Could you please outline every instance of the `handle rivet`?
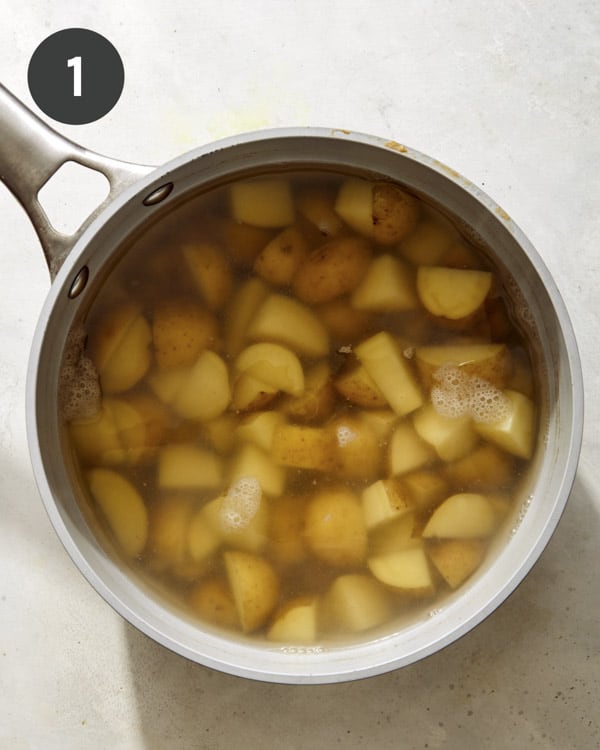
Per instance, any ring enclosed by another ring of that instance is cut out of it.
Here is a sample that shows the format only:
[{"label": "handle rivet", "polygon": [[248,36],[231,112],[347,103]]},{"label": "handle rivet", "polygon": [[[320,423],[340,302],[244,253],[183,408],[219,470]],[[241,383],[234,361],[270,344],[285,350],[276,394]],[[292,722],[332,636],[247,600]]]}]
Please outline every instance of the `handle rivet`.
[{"label": "handle rivet", "polygon": [[87,284],[89,277],[89,270],[86,265],[79,270],[74,279],[69,290],[68,296],[70,299],[74,299],[79,296]]},{"label": "handle rivet", "polygon": [[157,188],[147,195],[143,201],[143,205],[148,206],[152,206],[156,205],[165,199],[171,192],[174,186],[173,182],[168,182]]}]

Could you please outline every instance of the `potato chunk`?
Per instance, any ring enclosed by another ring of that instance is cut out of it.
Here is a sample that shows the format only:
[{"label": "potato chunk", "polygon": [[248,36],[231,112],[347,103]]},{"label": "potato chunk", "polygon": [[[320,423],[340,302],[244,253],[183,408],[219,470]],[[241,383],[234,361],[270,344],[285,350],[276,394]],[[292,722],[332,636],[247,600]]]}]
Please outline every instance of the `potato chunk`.
[{"label": "potato chunk", "polygon": [[406,265],[392,255],[384,254],[373,259],[364,277],[352,294],[351,298],[352,306],[357,309],[378,312],[388,312],[412,310],[418,306],[418,300],[415,289],[413,274]]},{"label": "potato chunk", "polygon": [[335,567],[354,567],[365,560],[367,547],[367,533],[359,500],[351,490],[339,487],[320,491],[311,498],[306,508],[305,525],[305,535],[308,546],[315,556],[324,562]]},{"label": "potato chunk", "polygon": [[485,545],[478,539],[447,539],[428,545],[427,554],[438,571],[451,588],[455,589],[465,581],[480,565],[485,553]]},{"label": "potato chunk", "polygon": [[499,421],[491,423],[477,422],[475,428],[479,435],[494,443],[508,452],[520,458],[526,459],[531,458],[534,442],[535,418],[535,407],[531,400],[517,391],[507,390],[503,392],[510,402],[509,414]]},{"label": "potato chunk", "polygon": [[273,622],[267,633],[267,638],[272,641],[295,644],[310,644],[316,640],[317,632],[317,599],[313,597],[298,597],[287,602],[274,617]]},{"label": "potato chunk", "polygon": [[303,426],[290,424],[283,424],[276,428],[273,436],[272,451],[273,460],[282,466],[319,471],[332,471],[336,466],[336,438],[334,433],[327,428]]},{"label": "potato chunk", "polygon": [[431,595],[434,591],[435,587],[428,560],[422,540],[414,539],[408,541],[404,547],[390,553],[369,557],[367,562],[369,568],[376,579],[396,590],[418,596],[424,596]]},{"label": "potato chunk", "polygon": [[297,396],[304,392],[304,375],[302,366],[296,354],[286,347],[273,343],[258,343],[249,346],[242,351],[235,361],[235,371],[242,373],[246,373],[277,390]]},{"label": "potato chunk", "polygon": [[305,498],[291,495],[282,495],[272,506],[269,521],[269,530],[270,548],[275,560],[284,565],[295,565],[305,560],[307,555],[307,548],[304,536],[305,518],[305,509],[306,503]]},{"label": "potato chunk", "polygon": [[227,308],[224,330],[225,348],[227,353],[231,356],[237,355],[245,343],[247,330],[256,312],[268,295],[268,287],[262,280],[253,277],[241,285]]},{"label": "potato chunk", "polygon": [[382,408],[388,405],[388,401],[366,369],[362,364],[359,363],[344,371],[337,376],[334,381],[335,388],[339,394],[351,403],[355,405],[367,408]]},{"label": "potato chunk", "polygon": [[391,597],[388,591],[370,576],[362,574],[347,574],[337,577],[324,596],[321,606],[321,618],[326,629],[342,629],[352,632],[361,632],[377,626],[389,619],[392,609]]},{"label": "potato chunk", "polygon": [[208,421],[218,417],[227,407],[231,399],[228,370],[223,360],[217,354],[210,350],[204,350],[199,356],[187,375],[183,383],[176,392],[173,402],[173,407],[179,415],[187,418]]},{"label": "potato chunk", "polygon": [[492,273],[483,271],[456,269],[438,266],[421,266],[417,272],[417,290],[421,301],[424,306],[432,315],[453,320],[459,320],[473,314],[483,303],[491,287],[492,279]]},{"label": "potato chunk", "polygon": [[407,500],[406,496],[397,490],[396,483],[390,480],[378,480],[363,490],[361,498],[364,517],[368,530],[373,529],[381,524],[402,516],[411,510],[411,505]]},{"label": "potato chunk", "polygon": [[240,422],[235,431],[235,435],[238,440],[245,442],[252,443],[268,453],[271,449],[275,430],[279,425],[285,423],[285,416],[278,411],[261,411],[247,416]]},{"label": "potato chunk", "polygon": [[373,238],[378,244],[391,245],[400,241],[412,231],[416,225],[419,217],[419,205],[416,199],[407,192],[396,185],[384,182],[377,182],[373,188],[373,203],[372,207],[373,225]]},{"label": "potato chunk", "polygon": [[212,577],[203,580],[194,586],[189,594],[188,601],[193,611],[202,618],[213,624],[226,628],[232,628],[236,629],[240,627],[239,618],[230,588],[226,580],[218,577]]},{"label": "potato chunk", "polygon": [[142,553],[146,545],[148,533],[148,514],[142,498],[132,483],[120,474],[110,469],[91,469],[87,474],[88,487],[95,501],[113,534],[119,546],[128,557],[135,557]]},{"label": "potato chunk", "polygon": [[254,271],[266,281],[277,286],[285,286],[290,284],[298,268],[308,255],[309,249],[308,244],[302,232],[296,227],[289,227],[279,234],[269,242],[256,259],[254,263]]},{"label": "potato chunk", "polygon": [[194,301],[176,298],[163,301],[156,307],[153,317],[152,330],[155,361],[159,368],[171,368],[192,364],[202,350],[215,347],[218,336],[218,325],[214,316]]},{"label": "potato chunk", "polygon": [[279,405],[280,410],[293,420],[310,423],[324,420],[333,413],[336,403],[336,398],[331,377],[331,368],[325,360],[317,363],[307,371],[304,382],[305,386],[303,393],[297,396],[287,396],[282,399]]},{"label": "potato chunk", "polygon": [[445,461],[454,461],[465,456],[472,451],[478,440],[471,418],[467,415],[456,417],[449,417],[439,414],[433,405],[428,403],[413,415],[413,425],[418,435],[426,442],[433,447],[440,458]]},{"label": "potato chunk", "polygon": [[274,570],[268,561],[254,554],[238,550],[231,550],[224,553],[224,559],[227,576],[232,593],[241,626],[244,632],[252,632],[263,626],[275,608],[278,600],[279,590],[279,580]]},{"label": "potato chunk", "polygon": [[335,419],[328,427],[334,432],[336,447],[335,451],[336,473],[341,478],[370,480],[374,478],[379,472],[382,461],[382,452],[378,437],[366,422],[354,416],[342,416]]},{"label": "potato chunk", "polygon": [[315,188],[302,191],[297,199],[297,206],[299,211],[303,217],[318,229],[320,233],[326,237],[331,237],[335,236],[341,232],[343,225],[341,220],[334,210],[335,194],[326,189]]},{"label": "potato chunk", "polygon": [[232,183],[230,192],[232,216],[236,221],[257,227],[270,228],[285,227],[294,223],[295,213],[291,189],[288,180],[277,178],[259,178]]},{"label": "potato chunk", "polygon": [[158,459],[158,485],[163,489],[195,489],[216,488],[220,486],[223,480],[223,468],[220,460],[212,452],[192,444],[181,443],[164,446],[160,451]]},{"label": "potato chunk", "polygon": [[477,376],[500,388],[504,387],[511,371],[510,355],[505,344],[448,344],[417,347],[415,351],[415,360],[426,389],[430,389],[437,381],[435,376],[437,371],[445,365],[453,365],[469,376]]},{"label": "potato chunk", "polygon": [[284,468],[276,463],[276,459],[252,443],[245,443],[234,456],[230,470],[230,481],[233,483],[244,477],[252,477],[258,481],[263,492],[271,496],[280,496],[284,489],[286,476]]},{"label": "potato chunk", "polygon": [[485,495],[474,493],[459,493],[449,497],[434,511],[423,531],[423,538],[448,538],[471,539],[488,537],[497,527],[499,519],[493,504]]},{"label": "potato chunk", "polygon": [[193,498],[189,495],[181,495],[174,494],[163,497],[151,506],[148,545],[148,552],[152,559],[153,568],[161,570],[182,566],[186,561],[188,556],[188,526],[193,510]]},{"label": "potato chunk", "polygon": [[436,455],[431,446],[418,435],[410,421],[401,421],[394,429],[390,443],[388,463],[390,474],[396,476],[415,470],[435,461]]},{"label": "potato chunk", "polygon": [[183,257],[207,307],[211,310],[220,310],[228,300],[232,292],[233,282],[229,260],[220,246],[207,242],[196,243],[184,245],[182,249]]},{"label": "potato chunk", "polygon": [[338,237],[315,249],[299,267],[292,282],[292,289],[299,300],[311,304],[317,304],[327,302],[352,292],[363,278],[369,266],[371,251],[368,242],[358,237]]}]

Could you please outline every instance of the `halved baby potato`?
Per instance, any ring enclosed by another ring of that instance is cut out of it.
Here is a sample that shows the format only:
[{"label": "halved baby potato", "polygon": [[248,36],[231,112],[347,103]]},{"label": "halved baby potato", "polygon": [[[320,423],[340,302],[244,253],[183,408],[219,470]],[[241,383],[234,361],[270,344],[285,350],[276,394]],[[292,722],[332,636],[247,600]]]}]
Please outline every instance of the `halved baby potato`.
[{"label": "halved baby potato", "polygon": [[476,539],[488,537],[497,527],[499,520],[499,515],[495,510],[494,505],[487,496],[477,493],[459,493],[449,497],[438,506],[432,514],[423,531],[423,538],[460,539]]},{"label": "halved baby potato", "polygon": [[480,539],[445,539],[437,542],[433,542],[427,546],[427,553],[436,568],[450,587],[454,589],[463,583],[480,565],[485,554],[485,545]]},{"label": "halved baby potato", "polygon": [[253,265],[255,273],[266,281],[277,286],[285,286],[290,284],[297,270],[308,255],[309,251],[308,243],[302,231],[298,227],[294,226],[285,229],[269,242],[257,257]]},{"label": "halved baby potato", "polygon": [[235,361],[234,370],[239,373],[246,373],[277,390],[296,396],[301,395],[304,390],[304,374],[302,366],[296,354],[290,349],[275,343],[256,343],[245,348],[238,356]]},{"label": "halved baby potato", "polygon": [[152,325],[153,344],[155,361],[159,368],[171,368],[192,364],[203,349],[215,347],[218,336],[218,324],[214,316],[201,305],[193,300],[181,298],[162,300],[154,310]]},{"label": "halved baby potato", "polygon": [[340,629],[351,632],[360,632],[378,626],[390,618],[392,610],[392,599],[390,593],[377,581],[368,575],[357,573],[349,573],[337,577],[329,589],[324,595],[320,607],[320,620],[326,630]]},{"label": "halved baby potato", "polygon": [[417,596],[424,596],[431,595],[435,589],[434,581],[422,539],[411,539],[402,547],[394,551],[369,557],[367,563],[370,570],[376,579],[397,591]]},{"label": "halved baby potato", "polygon": [[267,638],[272,641],[294,644],[309,644],[315,642],[317,635],[317,598],[308,596],[297,597],[286,602],[284,606],[274,615],[272,623],[267,633]]},{"label": "halved baby potato", "polygon": [[256,630],[264,625],[275,608],[277,604],[279,593],[279,579],[272,566],[266,559],[254,554],[239,550],[229,550],[224,553],[224,562],[228,580],[233,596],[239,620],[243,631],[247,633]]},{"label": "halved baby potato", "polygon": [[459,320],[469,316],[479,309],[490,291],[492,280],[492,274],[486,271],[468,270],[436,266],[420,266],[417,271],[417,289],[420,300],[426,309],[434,316],[454,320]]},{"label": "halved baby potato", "polygon": [[221,247],[211,242],[197,242],[192,244],[187,244],[182,247],[182,253],[188,269],[207,307],[212,311],[220,310],[228,300],[231,295],[233,287],[233,280],[229,260]]},{"label": "halved baby potato", "polygon": [[308,547],[317,558],[333,567],[354,567],[364,562],[367,550],[367,531],[363,516],[359,498],[351,490],[344,487],[334,487],[319,491],[310,498],[306,507],[304,534]]}]

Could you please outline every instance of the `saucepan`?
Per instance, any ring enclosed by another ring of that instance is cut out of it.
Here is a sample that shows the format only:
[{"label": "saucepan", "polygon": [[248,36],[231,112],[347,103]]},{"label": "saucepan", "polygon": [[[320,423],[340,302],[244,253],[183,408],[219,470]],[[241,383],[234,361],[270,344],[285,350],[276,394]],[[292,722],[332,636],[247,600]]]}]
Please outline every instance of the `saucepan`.
[{"label": "saucepan", "polygon": [[[25,208],[40,239],[53,280],[33,339],[27,383],[27,430],[34,475],[50,521],[73,562],[101,596],[130,623],[162,645],[209,668],[260,680],[294,684],[338,682],[367,677],[396,669],[433,654],[471,630],[504,601],[533,567],[556,529],[574,481],[582,436],[583,394],[581,369],[574,333],[556,284],[535,249],[510,217],[478,187],[437,160],[393,141],[340,129],[284,128],[243,134],[201,146],[157,168],[128,164],[93,153],[56,133],[5,89],[0,87],[0,171],[3,181]],[[461,588],[460,593],[415,621],[372,638],[328,646],[289,647],[238,639],[199,626],[130,574],[100,542],[78,500],[78,485],[61,449],[61,424],[57,404],[61,358],[70,329],[80,321],[130,238],[194,191],[234,179],[237,175],[317,166],[325,169],[366,174],[397,182],[440,207],[491,253],[523,315],[524,324],[535,340],[540,397],[538,446],[520,498],[495,549],[480,570]],[[108,197],[71,237],[53,229],[38,200],[38,192],[66,161],[103,173],[111,185]]]}]

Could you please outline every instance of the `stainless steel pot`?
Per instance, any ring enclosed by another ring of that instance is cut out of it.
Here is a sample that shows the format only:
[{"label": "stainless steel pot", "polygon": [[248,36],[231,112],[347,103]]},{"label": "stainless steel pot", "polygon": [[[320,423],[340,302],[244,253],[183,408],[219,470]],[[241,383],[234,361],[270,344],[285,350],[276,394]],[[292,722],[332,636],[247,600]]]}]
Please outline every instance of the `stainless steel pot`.
[{"label": "stainless steel pot", "polygon": [[[0,86],[0,176],[27,210],[40,239],[54,280],[42,311],[32,346],[27,389],[28,434],[34,473],[50,520],[73,561],[102,597],[133,625],[163,645],[201,664],[237,675],[275,682],[302,683],[340,682],[382,673],[411,663],[444,647],[476,626],[512,592],[535,563],[557,526],[574,480],[582,436],[583,396],[581,369],[573,331],[565,307],[554,282],[536,251],[508,215],[475,185],[437,161],[395,142],[342,130],[282,129],[245,134],[198,148],[155,169],[123,163],[89,152],[50,129]],[[337,647],[283,648],[228,638],[197,626],[122,569],[98,542],[78,504],[76,483],[61,451],[61,426],[56,404],[60,359],[69,329],[83,314],[116,261],[116,250],[135,230],[156,219],[189,192],[245,172],[311,165],[363,172],[394,179],[415,193],[428,197],[463,224],[466,230],[491,253],[522,314],[522,320],[535,342],[541,379],[542,403],[538,448],[529,479],[523,487],[521,501],[489,561],[458,592],[433,611],[392,633],[381,633],[367,641],[346,643]],[[73,161],[105,174],[112,186],[107,199],[73,237],[65,237],[53,230],[37,200],[37,192],[64,162]]]}]

